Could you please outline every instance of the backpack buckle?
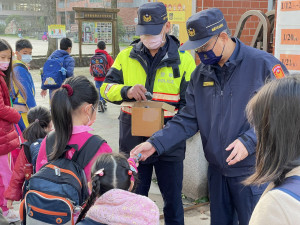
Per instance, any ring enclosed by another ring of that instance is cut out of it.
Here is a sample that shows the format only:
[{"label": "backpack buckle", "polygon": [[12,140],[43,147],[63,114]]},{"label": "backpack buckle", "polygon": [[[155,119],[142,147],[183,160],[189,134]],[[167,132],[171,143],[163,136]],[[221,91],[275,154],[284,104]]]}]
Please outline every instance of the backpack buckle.
[{"label": "backpack buckle", "polygon": [[56,177],[57,176],[61,176],[61,173],[60,168],[56,167],[54,167]]}]

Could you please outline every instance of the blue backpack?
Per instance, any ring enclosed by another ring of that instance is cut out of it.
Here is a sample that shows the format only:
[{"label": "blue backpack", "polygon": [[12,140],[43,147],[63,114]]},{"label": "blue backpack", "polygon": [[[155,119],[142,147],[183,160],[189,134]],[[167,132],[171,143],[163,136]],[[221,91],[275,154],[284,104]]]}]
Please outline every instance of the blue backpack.
[{"label": "blue backpack", "polygon": [[[77,145],[68,145],[66,148],[62,157],[52,161],[49,160],[49,155],[52,151],[55,141],[55,131],[48,133],[46,140],[46,150],[48,159],[48,163],[44,165],[41,169],[30,178],[27,192],[24,199],[21,204],[20,209],[20,214],[22,223],[27,225],[38,224],[48,225],[53,224],[57,224],[74,225],[74,213],[79,213],[89,196],[86,177],[84,170],[86,166],[92,159],[98,151],[100,147],[105,141],[99,136],[95,135],[91,136],[79,150]],[[65,158],[65,153],[72,148],[76,150],[71,159]]]},{"label": "blue backpack", "polygon": [[59,58],[55,57],[52,57],[48,59],[44,65],[43,70],[43,72],[41,76],[42,80],[42,89],[55,89],[60,88],[62,84],[66,78],[66,74],[67,70],[63,67],[63,63],[66,57],[70,56],[69,55],[65,55],[65,56]]}]

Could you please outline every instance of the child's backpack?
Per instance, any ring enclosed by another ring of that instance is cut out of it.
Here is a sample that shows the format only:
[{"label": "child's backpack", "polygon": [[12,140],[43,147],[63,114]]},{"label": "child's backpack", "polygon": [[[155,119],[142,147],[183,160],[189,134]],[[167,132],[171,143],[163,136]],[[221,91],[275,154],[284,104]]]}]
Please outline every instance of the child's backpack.
[{"label": "child's backpack", "polygon": [[90,73],[93,77],[100,78],[105,77],[107,73],[108,64],[106,55],[103,53],[97,53],[91,58],[90,63]]},{"label": "child's backpack", "polygon": [[24,181],[23,190],[23,198],[24,198],[28,190],[29,178],[26,177],[27,176],[29,176],[30,178],[31,175],[36,173],[36,162],[40,147],[41,143],[44,140],[42,139],[37,139],[36,141],[32,143],[30,142],[26,142],[22,143],[22,144],[27,161],[32,165],[32,173],[30,174],[25,174],[25,183]]},{"label": "child's backpack", "polygon": [[[73,148],[76,150],[71,160],[63,156],[56,160],[50,161],[41,168],[37,173],[33,175],[29,181],[29,190],[21,204],[20,209],[21,209],[20,213],[23,224],[33,225],[36,224],[56,224],[75,225],[73,213],[79,213],[89,195],[86,177],[84,172],[84,168],[91,160],[97,152],[101,145],[105,142],[101,137],[94,135],[89,138],[79,150],[77,145],[70,145],[66,147],[65,152]],[[46,147],[47,157],[51,153],[55,140],[55,132],[51,132],[47,137],[46,142]]]},{"label": "child's backpack", "polygon": [[286,177],[282,184],[272,190],[276,190],[277,189],[284,192],[299,201],[300,201],[300,176],[294,175],[296,176]]},{"label": "child's backpack", "polygon": [[63,63],[66,57],[70,56],[69,55],[65,55],[65,56],[59,58],[55,57],[52,57],[48,59],[44,65],[42,75],[41,74],[42,82],[42,89],[55,89],[60,88],[62,84],[66,78],[66,72],[67,70],[63,67]]}]

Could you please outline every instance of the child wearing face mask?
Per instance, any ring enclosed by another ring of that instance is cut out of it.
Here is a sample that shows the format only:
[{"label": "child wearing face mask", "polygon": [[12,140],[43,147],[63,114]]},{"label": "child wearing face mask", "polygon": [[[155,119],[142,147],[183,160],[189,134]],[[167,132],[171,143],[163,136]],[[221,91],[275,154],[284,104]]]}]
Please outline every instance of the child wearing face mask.
[{"label": "child wearing face mask", "polygon": [[31,75],[29,71],[28,65],[32,59],[32,50],[33,48],[29,40],[25,39],[21,39],[16,42],[15,60],[13,60],[13,68],[17,78],[22,84],[25,90],[26,94],[26,99],[23,95],[19,90],[15,84],[13,84],[12,92],[11,93],[11,97],[13,101],[14,107],[18,110],[21,115],[21,119],[18,124],[22,132],[28,125],[27,114],[28,110],[36,106],[35,95],[35,88],[33,80]]},{"label": "child wearing face mask", "polygon": [[[55,131],[55,142],[51,154],[48,156],[50,160],[55,160],[61,157],[65,157],[71,159],[75,151],[74,147],[65,152],[67,145],[77,145],[79,150],[83,146],[88,139],[93,135],[88,132],[94,130],[90,127],[96,119],[97,112],[96,114],[97,105],[99,101],[99,97],[96,89],[93,83],[91,83],[85,76],[75,76],[67,79],[62,86],[62,87],[56,90],[52,98],[51,105],[51,110],[52,120]],[[90,181],[91,166],[99,155],[106,153],[111,153],[112,151],[109,145],[105,141],[99,148],[99,149],[92,159],[84,169],[88,181]],[[38,172],[41,167],[48,162],[46,150],[46,138],[42,141],[36,163],[36,172]]]},{"label": "child wearing face mask", "polygon": [[19,138],[14,125],[18,123],[21,117],[17,110],[12,107],[12,102],[11,102],[9,94],[11,90],[10,82],[14,82],[19,89],[21,93],[24,93],[22,86],[18,80],[15,76],[12,70],[12,50],[9,44],[4,40],[0,38],[0,206],[3,211],[3,214],[6,218],[9,212],[6,206],[6,201],[4,198],[4,192],[8,185],[12,174],[13,166],[11,152],[15,149],[20,145]]}]

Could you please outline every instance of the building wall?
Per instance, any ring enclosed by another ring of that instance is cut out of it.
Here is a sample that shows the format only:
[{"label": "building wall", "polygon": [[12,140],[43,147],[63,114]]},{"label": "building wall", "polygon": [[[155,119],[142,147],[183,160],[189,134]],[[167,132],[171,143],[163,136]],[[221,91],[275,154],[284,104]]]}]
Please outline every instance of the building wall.
[{"label": "building wall", "polygon": [[[202,11],[202,1],[203,3],[203,9],[206,9],[214,7],[218,8],[222,11],[227,22],[228,25],[233,35],[237,25],[240,18],[246,11],[253,10],[260,10],[264,12],[268,12],[268,0],[197,0],[197,12]],[[255,17],[250,17],[246,23],[243,31],[241,37],[241,39],[245,44],[250,45],[252,38],[254,34],[259,21],[259,19]]]}]

